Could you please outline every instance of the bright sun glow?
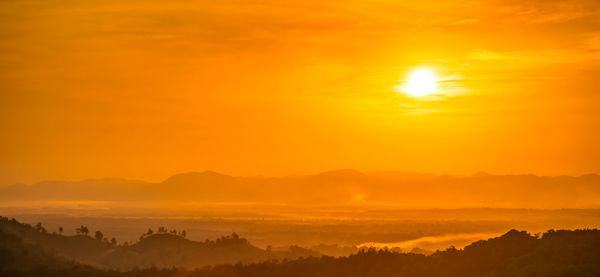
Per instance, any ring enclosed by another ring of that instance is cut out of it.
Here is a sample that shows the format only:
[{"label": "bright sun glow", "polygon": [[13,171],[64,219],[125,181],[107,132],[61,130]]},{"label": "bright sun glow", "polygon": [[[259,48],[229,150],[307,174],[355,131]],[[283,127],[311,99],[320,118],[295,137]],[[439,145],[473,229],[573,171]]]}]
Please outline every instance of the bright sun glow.
[{"label": "bright sun glow", "polygon": [[429,70],[425,69],[421,69],[412,73],[409,78],[407,83],[403,86],[403,91],[413,96],[425,96],[433,93],[436,87],[436,78],[434,74]]}]

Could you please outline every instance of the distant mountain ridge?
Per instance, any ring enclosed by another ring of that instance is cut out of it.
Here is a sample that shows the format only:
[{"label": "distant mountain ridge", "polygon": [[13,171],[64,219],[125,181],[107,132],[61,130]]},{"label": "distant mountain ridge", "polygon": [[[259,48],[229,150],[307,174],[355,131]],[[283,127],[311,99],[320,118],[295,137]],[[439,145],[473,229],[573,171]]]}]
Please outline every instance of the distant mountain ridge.
[{"label": "distant mountain ridge", "polygon": [[47,181],[29,185],[19,184],[0,188],[0,201],[43,201],[47,200],[68,201],[183,201],[202,203],[247,203],[303,205],[391,205],[441,207],[491,207],[514,208],[600,208],[600,175],[591,174],[574,177],[570,176],[498,175],[479,173],[469,176],[434,175],[405,172],[361,172],[349,169],[345,169],[310,175],[275,177],[237,177],[211,171],[186,173],[174,175],[158,183],[154,183],[121,179],[93,179],[76,182]]}]

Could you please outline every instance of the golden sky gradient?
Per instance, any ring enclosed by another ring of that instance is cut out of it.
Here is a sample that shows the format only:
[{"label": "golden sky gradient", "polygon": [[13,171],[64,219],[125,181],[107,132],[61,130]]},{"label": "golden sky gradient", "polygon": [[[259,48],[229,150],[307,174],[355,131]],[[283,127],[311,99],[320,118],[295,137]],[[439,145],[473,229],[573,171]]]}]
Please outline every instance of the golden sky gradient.
[{"label": "golden sky gradient", "polygon": [[[176,173],[209,169],[236,175],[280,175],[310,173],[339,168],[366,170],[403,170],[438,173],[468,174],[480,171],[495,173],[530,173],[547,175],[600,173],[600,2],[595,0],[573,1],[443,1],[439,0],[407,1],[50,1],[0,1],[0,184],[29,183],[46,179],[77,179],[113,176],[157,181]],[[437,93],[424,97],[409,97],[395,89],[417,68],[429,68],[439,77]]]}]

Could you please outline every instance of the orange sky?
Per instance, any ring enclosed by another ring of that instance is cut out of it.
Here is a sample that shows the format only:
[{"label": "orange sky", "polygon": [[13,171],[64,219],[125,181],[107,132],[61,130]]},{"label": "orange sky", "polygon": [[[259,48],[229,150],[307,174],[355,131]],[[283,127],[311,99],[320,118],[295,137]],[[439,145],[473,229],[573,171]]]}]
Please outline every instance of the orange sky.
[{"label": "orange sky", "polygon": [[[600,2],[596,1],[403,1],[247,1],[24,1],[0,1],[0,184],[27,183],[48,179],[77,179],[113,176],[156,181],[175,173],[210,169],[236,175],[279,175],[309,173],[338,168],[366,170],[406,170],[437,173],[529,173],[551,175],[600,172]],[[414,68],[428,67],[441,79],[437,95],[414,99],[394,90]]]}]

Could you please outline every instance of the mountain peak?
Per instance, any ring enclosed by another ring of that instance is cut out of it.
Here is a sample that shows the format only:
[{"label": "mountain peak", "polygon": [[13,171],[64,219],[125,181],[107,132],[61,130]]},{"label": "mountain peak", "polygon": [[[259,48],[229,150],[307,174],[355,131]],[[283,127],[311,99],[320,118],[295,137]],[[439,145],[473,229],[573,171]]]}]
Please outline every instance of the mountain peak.
[{"label": "mountain peak", "polygon": [[322,172],[315,175],[315,176],[328,177],[360,177],[364,176],[364,174],[356,170],[352,169],[338,169],[340,170],[335,170]]},{"label": "mountain peak", "polygon": [[474,177],[488,177],[493,176],[492,174],[482,171],[480,171],[475,173],[471,176]]},{"label": "mountain peak", "polygon": [[235,178],[231,176],[223,174],[213,171],[204,171],[202,172],[192,172],[177,174],[170,177],[163,181],[162,184],[175,184],[188,183],[186,184],[192,183],[203,182],[201,183],[210,182],[208,183],[217,182],[229,181]]}]

